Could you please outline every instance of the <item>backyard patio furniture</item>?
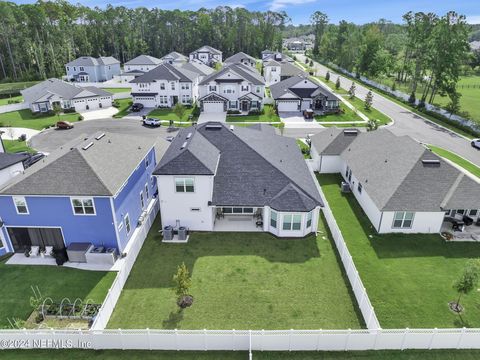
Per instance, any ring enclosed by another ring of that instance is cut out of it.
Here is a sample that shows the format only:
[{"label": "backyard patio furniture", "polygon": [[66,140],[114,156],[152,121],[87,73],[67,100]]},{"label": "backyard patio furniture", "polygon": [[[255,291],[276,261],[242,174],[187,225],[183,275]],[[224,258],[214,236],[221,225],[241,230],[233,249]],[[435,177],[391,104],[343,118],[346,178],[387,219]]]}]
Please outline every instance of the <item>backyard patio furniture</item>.
[{"label": "backyard patio furniture", "polygon": [[45,246],[45,247],[44,251],[41,252],[41,256],[43,257],[47,256],[48,257],[53,257],[53,246]]},{"label": "backyard patio furniture", "polygon": [[219,219],[224,218],[224,214],[222,209],[221,208],[217,208],[216,211],[216,219]]},{"label": "backyard patio furniture", "polygon": [[263,228],[263,220],[257,220],[256,223],[256,227],[260,227]]},{"label": "backyard patio furniture", "polygon": [[463,221],[459,221],[457,220],[453,222],[452,226],[452,230],[455,231],[463,232],[465,224]]},{"label": "backyard patio furniture", "polygon": [[463,219],[462,219],[466,226],[469,226],[473,224],[474,220],[470,217],[466,215],[465,216],[464,214]]},{"label": "backyard patio furniture", "polygon": [[254,218],[258,220],[263,220],[262,210],[261,209],[257,209],[254,215]]},{"label": "backyard patio furniture", "polygon": [[40,251],[40,250],[39,246],[31,246],[29,253],[29,256],[34,257],[38,256]]}]

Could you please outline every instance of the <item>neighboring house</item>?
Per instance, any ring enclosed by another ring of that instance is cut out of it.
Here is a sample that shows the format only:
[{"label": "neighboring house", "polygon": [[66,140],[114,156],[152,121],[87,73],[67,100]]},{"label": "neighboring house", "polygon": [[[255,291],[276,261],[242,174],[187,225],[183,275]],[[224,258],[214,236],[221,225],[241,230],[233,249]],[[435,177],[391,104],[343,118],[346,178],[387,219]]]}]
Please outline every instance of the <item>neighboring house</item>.
[{"label": "neighboring house", "polygon": [[230,110],[237,111],[243,111],[258,110],[262,108],[265,89],[265,82],[262,76],[252,67],[240,64],[233,64],[224,67],[218,71],[204,78],[199,85],[199,100],[201,111],[208,112],[222,112]]},{"label": "neighboring house", "polygon": [[119,61],[113,57],[100,57],[96,58],[85,56],[84,57],[80,57],[66,64],[66,77],[68,81],[83,82],[102,82],[110,80],[115,76],[120,75],[121,70]]},{"label": "neighboring house", "polygon": [[383,129],[371,132],[362,132],[350,129],[329,128],[311,137],[311,153],[315,170],[321,173],[340,173],[378,233],[400,232],[405,233],[440,233],[446,216],[452,216],[458,213],[468,215],[477,221],[479,215],[480,201],[480,184],[430,151],[408,136],[396,136],[388,130]]},{"label": "neighboring house", "polygon": [[142,75],[131,81],[133,102],[142,104],[146,107],[171,107],[179,102],[186,105],[191,104],[198,98],[198,85],[201,75],[197,72],[192,71],[166,63],[163,63],[152,70]]},{"label": "neighboring house", "polygon": [[339,98],[328,89],[324,87],[312,79],[306,76],[294,76],[275,84],[270,87],[271,94],[275,101],[278,112],[289,112],[302,111],[307,109],[311,109],[322,113],[326,113],[338,110],[341,102]]},{"label": "neighboring house", "polygon": [[256,68],[256,59],[253,57],[243,52],[239,52],[226,59],[225,59],[224,63],[225,65],[236,64],[241,64],[255,68]]},{"label": "neighboring house", "polygon": [[262,61],[265,63],[272,60],[279,62],[289,62],[293,63],[295,61],[291,57],[280,52],[271,52],[267,51],[266,53],[262,52]]},{"label": "neighboring house", "polygon": [[162,226],[183,226],[196,231],[260,231],[269,232],[280,237],[302,237],[316,231],[322,203],[311,173],[294,139],[277,135],[273,127],[259,124],[249,127],[233,127],[217,122],[211,122],[180,130],[154,172],[159,188],[159,195]]},{"label": "neighboring house", "polygon": [[167,63],[174,65],[180,65],[184,64],[188,62],[188,58],[184,55],[180,53],[174,51],[164,56],[160,59],[162,62]]},{"label": "neighboring house", "polygon": [[302,40],[297,38],[293,38],[291,39],[287,39],[284,41],[284,45],[288,50],[295,51],[301,51],[306,49],[306,43]]},{"label": "neighboring house", "polygon": [[137,77],[142,75],[147,72],[153,69],[163,62],[162,60],[148,55],[140,55],[124,64],[124,71],[120,74],[121,82],[129,82]]},{"label": "neighboring house", "polygon": [[136,137],[129,134],[98,133],[92,136],[74,140],[48,155],[45,159],[26,169],[24,173],[16,176],[0,190],[0,216],[2,220],[0,232],[5,240],[8,252],[23,252],[30,246],[53,246],[58,249],[66,247],[74,243],[90,243],[94,245],[117,249],[119,253],[123,251],[150,204],[154,203],[157,192],[156,180],[152,175],[157,159],[162,157],[168,145],[165,140],[146,137]]},{"label": "neighboring house", "polygon": [[186,70],[190,71],[199,75],[199,79],[200,81],[205,77],[215,72],[216,71],[212,68],[200,62],[188,62],[186,63],[179,66],[179,67]]},{"label": "neighboring house", "polygon": [[21,174],[25,169],[23,163],[29,156],[23,154],[9,153],[4,152],[0,151],[0,188],[11,179],[15,176]]},{"label": "neighboring house", "polygon": [[264,75],[267,87],[294,76],[300,76],[307,75],[306,73],[292,63],[288,62],[279,62],[274,60],[270,60],[265,62],[263,66],[264,70]]},{"label": "neighboring house", "polygon": [[102,108],[107,108],[112,106],[112,102],[113,94],[97,87],[89,86],[83,87],[53,78],[44,81],[31,87],[21,91],[24,101],[29,104],[31,111],[35,113],[40,112],[47,112],[52,110],[56,104],[63,110],[69,110],[77,112]]},{"label": "neighboring house", "polygon": [[469,43],[471,50],[475,51],[480,50],[480,41],[473,41]]},{"label": "neighboring house", "polygon": [[205,45],[189,54],[189,61],[199,61],[209,66],[213,66],[214,64],[222,62],[222,52],[210,46]]}]

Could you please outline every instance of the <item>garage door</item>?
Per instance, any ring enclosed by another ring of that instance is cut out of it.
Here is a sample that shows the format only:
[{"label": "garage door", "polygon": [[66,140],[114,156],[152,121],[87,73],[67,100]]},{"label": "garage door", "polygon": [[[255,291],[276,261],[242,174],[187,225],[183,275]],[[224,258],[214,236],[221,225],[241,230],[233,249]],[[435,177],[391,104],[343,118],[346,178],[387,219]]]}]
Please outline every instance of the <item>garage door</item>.
[{"label": "garage door", "polygon": [[277,104],[278,111],[281,112],[285,112],[298,111],[298,102],[296,101],[279,101]]},{"label": "garage door", "polygon": [[224,112],[224,102],[203,102],[203,106],[204,112]]},{"label": "garage door", "polygon": [[85,111],[87,105],[86,100],[75,100],[74,103],[75,110],[78,112]]},{"label": "garage door", "polygon": [[149,108],[153,108],[157,106],[155,99],[155,97],[134,97],[133,100],[134,103],[139,103],[143,105],[144,107]]}]

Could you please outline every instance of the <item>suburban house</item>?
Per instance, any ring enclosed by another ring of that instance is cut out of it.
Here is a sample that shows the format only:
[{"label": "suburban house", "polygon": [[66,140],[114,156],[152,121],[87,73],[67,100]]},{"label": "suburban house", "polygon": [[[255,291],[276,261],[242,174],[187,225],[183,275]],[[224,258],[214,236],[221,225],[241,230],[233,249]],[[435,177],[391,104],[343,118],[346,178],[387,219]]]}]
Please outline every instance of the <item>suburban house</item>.
[{"label": "suburban house", "polygon": [[329,128],[311,137],[311,154],[315,170],[321,173],[340,173],[344,181],[343,188],[348,187],[353,194],[378,233],[438,233],[443,229],[451,230],[450,220],[460,216],[458,223],[463,222],[463,216],[468,216],[474,222],[479,218],[480,196],[480,183],[447,162],[408,136],[397,136],[385,129],[365,133],[354,129]]},{"label": "suburban house", "polygon": [[189,61],[199,61],[209,66],[213,66],[214,64],[222,62],[222,52],[210,46],[205,45],[189,54]]},{"label": "suburban house", "polygon": [[35,113],[52,111],[56,104],[63,110],[69,110],[77,112],[102,108],[107,108],[112,106],[112,102],[113,94],[97,87],[87,86],[83,87],[60,80],[55,78],[51,78],[21,91],[24,101],[29,104],[31,111]]},{"label": "suburban house", "polygon": [[306,50],[306,45],[305,41],[299,38],[292,38],[288,39],[285,39],[283,42],[283,46],[292,51],[299,51]]},{"label": "suburban house", "polygon": [[184,55],[180,53],[174,51],[164,56],[160,59],[162,62],[167,63],[174,65],[180,65],[184,64],[188,62],[188,58]]},{"label": "suburban house", "polygon": [[190,71],[194,73],[197,73],[199,77],[199,80],[201,80],[205,77],[215,72],[216,71],[212,68],[200,62],[188,62],[186,63],[181,65],[180,68]]},{"label": "suburban house", "polygon": [[154,171],[159,189],[159,196],[162,226],[186,227],[190,230],[207,231],[260,231],[269,232],[280,237],[303,237],[316,230],[322,203],[312,175],[294,139],[276,135],[274,127],[259,124],[248,127],[230,127],[224,123],[208,122],[197,126],[181,129]]},{"label": "suburban house", "polygon": [[201,110],[205,112],[223,112],[231,110],[247,112],[253,110],[259,110],[262,108],[265,88],[265,81],[255,68],[241,64],[230,64],[206,77],[199,83],[199,101]]},{"label": "suburban house", "polygon": [[0,187],[2,186],[15,176],[21,174],[25,169],[23,163],[28,157],[27,155],[23,154],[11,153],[7,153],[2,151],[2,145],[0,145]]},{"label": "suburban house", "polygon": [[129,241],[135,229],[143,220],[143,216],[155,200],[157,192],[156,181],[152,174],[158,159],[164,154],[168,143],[164,140],[133,136],[129,134],[97,133],[92,136],[75,139],[53,152],[44,159],[13,178],[0,189],[0,234],[8,252],[24,252],[32,246],[43,248],[50,245],[57,249],[62,249],[73,244],[86,243],[98,247],[114,249],[120,254]]},{"label": "suburban house", "polygon": [[95,58],[87,56],[82,56],[66,64],[66,78],[68,81],[83,82],[102,82],[110,80],[115,76],[120,75],[121,70],[119,61],[113,57],[101,57]]},{"label": "suburban house", "polygon": [[293,58],[280,52],[274,52],[267,50],[266,50],[262,52],[262,61],[265,63],[269,61],[274,60],[278,62],[294,62]]},{"label": "suburban house", "polygon": [[324,87],[306,75],[294,76],[287,79],[271,85],[270,90],[278,111],[281,112],[293,112],[311,109],[317,112],[324,113],[333,112],[338,110],[341,102],[339,98],[328,89]]},{"label": "suburban house", "polygon": [[225,65],[234,64],[241,64],[255,68],[256,68],[256,59],[253,57],[243,52],[240,52],[233,55],[226,59],[225,59],[224,63]]},{"label": "suburban house", "polygon": [[124,64],[124,71],[120,74],[121,82],[129,82],[139,76],[151,70],[157,66],[162,63],[162,60],[148,55],[140,55],[133,59],[132,59]]},{"label": "suburban house", "polygon": [[198,93],[198,85],[200,74],[186,69],[182,67],[178,67],[167,63],[163,63],[152,70],[138,77],[131,81],[133,102],[142,104],[146,107],[171,107],[179,102],[186,105],[191,104],[197,99]]},{"label": "suburban house", "polygon": [[265,62],[263,66],[264,72],[264,76],[267,86],[270,86],[274,84],[294,76],[303,76],[307,75],[304,71],[290,62],[279,62],[274,60],[270,60]]}]

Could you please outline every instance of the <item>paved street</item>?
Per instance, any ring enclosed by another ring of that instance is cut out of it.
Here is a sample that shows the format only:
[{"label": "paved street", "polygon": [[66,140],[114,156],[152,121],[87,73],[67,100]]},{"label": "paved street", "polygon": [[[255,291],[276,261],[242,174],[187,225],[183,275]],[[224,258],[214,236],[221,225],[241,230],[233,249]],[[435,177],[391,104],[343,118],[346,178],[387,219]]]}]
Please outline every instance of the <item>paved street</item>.
[{"label": "paved street", "polygon": [[[470,146],[470,142],[464,138],[423,118],[403,107],[377,93],[374,93],[373,106],[387,115],[394,119],[394,124],[389,129],[397,135],[408,135],[421,142],[438,146],[459,154],[479,166],[480,166],[480,152]],[[347,90],[350,88],[352,81],[342,76],[330,71],[331,76],[330,81],[335,83],[338,75],[340,77],[341,87]],[[357,83],[356,92],[358,98],[365,99],[368,89]],[[329,69],[318,63],[314,63],[318,75],[324,76]],[[297,58],[304,63],[305,59],[304,55],[298,55]],[[292,130],[284,133],[291,137]]]}]

